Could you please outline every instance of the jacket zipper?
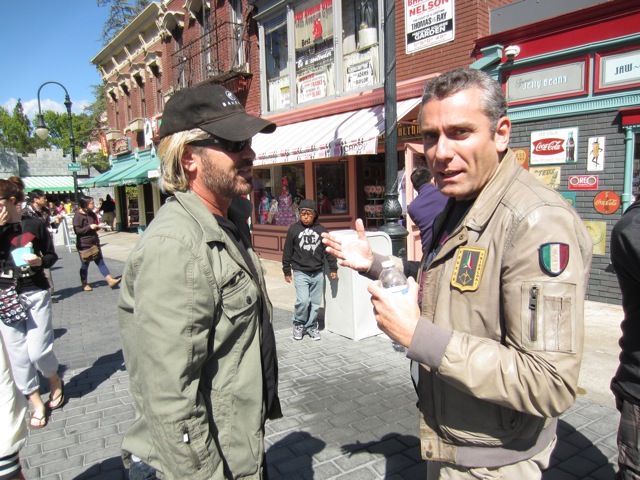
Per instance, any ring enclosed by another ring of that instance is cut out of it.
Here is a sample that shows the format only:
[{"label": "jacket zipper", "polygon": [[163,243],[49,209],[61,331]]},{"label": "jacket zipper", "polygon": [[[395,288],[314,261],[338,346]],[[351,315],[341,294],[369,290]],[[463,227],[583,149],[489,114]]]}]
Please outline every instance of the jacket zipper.
[{"label": "jacket zipper", "polygon": [[185,424],[183,427],[183,437],[182,439],[184,444],[186,445],[192,460],[195,465],[197,470],[201,470],[201,465],[198,457],[194,451],[191,445],[188,428]]},{"label": "jacket zipper", "polygon": [[537,342],[538,333],[537,316],[538,306],[539,286],[533,286],[530,290],[530,299],[529,303],[530,315],[530,326],[529,330],[530,338],[532,342]]}]

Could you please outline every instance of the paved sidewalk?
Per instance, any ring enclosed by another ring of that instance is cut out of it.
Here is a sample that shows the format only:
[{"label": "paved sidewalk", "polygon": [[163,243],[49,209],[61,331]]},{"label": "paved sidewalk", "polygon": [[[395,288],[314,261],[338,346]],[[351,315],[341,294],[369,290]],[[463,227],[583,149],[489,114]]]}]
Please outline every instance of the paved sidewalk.
[{"label": "paved sidewalk", "polygon": [[[291,340],[291,296],[286,294],[289,284],[284,284],[276,262],[267,263],[270,289],[277,298],[274,323],[281,375],[280,390],[285,418],[267,423],[266,449],[271,479],[414,479],[425,479],[425,464],[420,460],[416,398],[408,373],[408,361],[383,334],[356,342],[323,329],[321,342]],[[31,433],[21,455],[27,479],[128,479],[119,456],[120,442],[134,415],[115,314],[118,291],[109,289],[94,264],[89,267],[89,279],[94,292],[82,292],[79,286],[78,256],[59,247],[60,260],[52,270],[60,301],[54,305],[55,349],[62,366],[61,373],[66,383],[67,402],[63,409],[54,412],[47,427]],[[615,440],[619,416],[616,410],[581,396],[573,407],[561,417],[558,444],[554,452],[552,466],[544,475],[544,480],[577,479],[613,479],[616,451]],[[132,234],[104,234],[103,239],[106,261],[114,276],[122,273],[124,259],[136,238]]]}]

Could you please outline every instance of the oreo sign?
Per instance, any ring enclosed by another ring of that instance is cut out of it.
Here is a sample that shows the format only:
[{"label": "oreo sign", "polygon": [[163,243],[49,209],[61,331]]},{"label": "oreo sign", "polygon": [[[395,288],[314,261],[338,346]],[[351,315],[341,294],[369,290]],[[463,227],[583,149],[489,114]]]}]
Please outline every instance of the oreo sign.
[{"label": "oreo sign", "polygon": [[569,176],[568,185],[569,190],[597,190],[599,182],[599,175],[573,175]]}]

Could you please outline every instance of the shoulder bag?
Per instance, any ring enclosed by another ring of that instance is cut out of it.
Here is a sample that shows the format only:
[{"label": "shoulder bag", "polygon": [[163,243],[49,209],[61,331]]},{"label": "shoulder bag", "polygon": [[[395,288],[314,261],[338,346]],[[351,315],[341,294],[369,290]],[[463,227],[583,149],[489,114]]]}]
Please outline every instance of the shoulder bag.
[{"label": "shoulder bag", "polygon": [[79,254],[83,262],[87,262],[94,261],[98,259],[100,252],[100,248],[96,245],[94,245],[89,248],[84,250],[79,251]]}]

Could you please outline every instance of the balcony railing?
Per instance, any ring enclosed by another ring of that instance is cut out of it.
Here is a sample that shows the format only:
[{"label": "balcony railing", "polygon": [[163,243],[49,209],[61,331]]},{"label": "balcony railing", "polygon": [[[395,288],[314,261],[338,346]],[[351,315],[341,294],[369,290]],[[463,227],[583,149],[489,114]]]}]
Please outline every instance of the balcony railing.
[{"label": "balcony railing", "polygon": [[249,65],[251,46],[246,24],[223,21],[213,18],[209,31],[172,54],[171,61],[173,76],[173,85],[176,90],[193,86],[206,82],[219,83],[224,83],[236,77],[247,77],[251,76]]}]

